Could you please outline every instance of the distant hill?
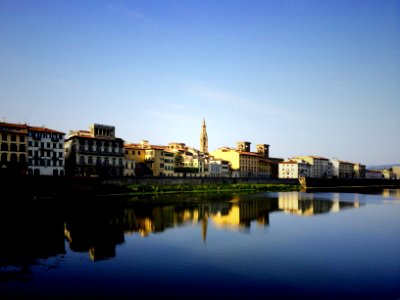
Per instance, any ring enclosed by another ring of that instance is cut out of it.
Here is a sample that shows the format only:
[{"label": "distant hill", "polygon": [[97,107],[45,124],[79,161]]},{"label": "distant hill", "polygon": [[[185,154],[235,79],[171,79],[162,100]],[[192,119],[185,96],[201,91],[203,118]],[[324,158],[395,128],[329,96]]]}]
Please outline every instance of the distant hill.
[{"label": "distant hill", "polygon": [[383,165],[370,165],[366,166],[366,169],[371,170],[379,170],[388,169],[394,166],[400,166],[400,164],[387,164]]}]

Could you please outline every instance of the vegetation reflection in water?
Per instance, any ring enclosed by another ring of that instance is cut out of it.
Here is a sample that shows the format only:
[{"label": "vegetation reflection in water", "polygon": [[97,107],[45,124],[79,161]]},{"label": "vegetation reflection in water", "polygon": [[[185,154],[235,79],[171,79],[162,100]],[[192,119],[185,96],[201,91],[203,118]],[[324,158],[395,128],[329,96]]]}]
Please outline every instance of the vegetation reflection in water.
[{"label": "vegetation reflection in water", "polygon": [[[197,241],[211,243],[207,238],[209,231],[250,232],[254,225],[258,228],[271,228],[282,226],[282,221],[277,225],[271,219],[271,215],[284,213],[298,218],[327,215],[364,207],[374,199],[360,194],[280,192],[275,193],[266,193],[234,195],[226,194],[210,196],[206,195],[188,197],[177,195],[159,198],[137,198],[133,199],[117,198],[87,199],[66,199],[52,199],[32,201],[5,207],[0,211],[0,234],[2,238],[2,247],[0,247],[0,284],[13,281],[28,282],[38,273],[37,268],[62,268],[60,261],[65,263],[73,253],[81,253],[93,261],[111,261],[118,260],[118,253],[117,249],[136,236],[135,240],[161,234],[167,234],[171,237],[178,228],[197,227],[196,234],[189,242]],[[375,197],[380,201],[397,202],[400,198],[400,190],[385,190]],[[130,250],[125,249],[122,253]]]}]

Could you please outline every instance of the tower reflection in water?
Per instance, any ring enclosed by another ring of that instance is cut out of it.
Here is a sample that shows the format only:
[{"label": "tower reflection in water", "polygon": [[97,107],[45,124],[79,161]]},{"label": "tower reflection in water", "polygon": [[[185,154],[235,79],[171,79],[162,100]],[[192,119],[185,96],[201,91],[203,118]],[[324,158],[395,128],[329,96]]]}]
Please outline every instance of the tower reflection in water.
[{"label": "tower reflection in water", "polygon": [[182,226],[201,226],[202,231],[201,238],[205,241],[207,237],[207,230],[210,225],[217,229],[236,231],[249,231],[253,223],[258,226],[269,226],[270,220],[270,213],[281,212],[304,216],[312,216],[318,214],[338,212],[346,208],[357,208],[361,204],[355,193],[353,201],[340,201],[340,194],[331,194],[330,200],[314,199],[316,195],[293,192],[282,192],[266,197],[233,196],[223,201],[210,201],[204,200],[197,202],[186,201],[166,205],[145,203],[113,204],[109,202],[93,205],[73,205],[67,206],[45,203],[35,202],[1,210],[0,233],[2,240],[2,247],[0,247],[0,266],[9,265],[29,265],[39,258],[45,258],[66,253],[65,240],[73,252],[87,252],[93,261],[108,259],[115,257],[116,253],[116,247],[124,243],[126,235],[138,234],[143,237]]}]

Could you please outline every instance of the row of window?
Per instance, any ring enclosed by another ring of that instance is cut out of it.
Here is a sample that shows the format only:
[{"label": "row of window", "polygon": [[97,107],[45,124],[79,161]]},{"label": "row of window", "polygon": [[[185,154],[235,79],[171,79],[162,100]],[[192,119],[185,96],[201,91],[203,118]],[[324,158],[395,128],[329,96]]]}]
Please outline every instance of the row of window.
[{"label": "row of window", "polygon": [[[18,141],[17,140],[17,135],[13,134],[10,134],[10,140],[14,142]],[[8,139],[8,135],[7,133],[3,133],[2,136],[2,141],[7,141]],[[19,142],[25,142],[25,136],[23,135],[18,135],[19,139]]]},{"label": "row of window", "polygon": [[[46,142],[48,143],[42,142],[40,142],[40,147],[43,148],[48,148],[59,149],[63,149],[63,145],[62,143],[58,143],[52,142],[54,143]],[[39,147],[39,142],[37,141],[29,141],[28,144],[29,147]]]},{"label": "row of window", "polygon": [[13,143],[9,145],[6,143],[2,143],[1,146],[1,151],[5,151],[24,152],[26,151],[26,146],[24,144],[20,144],[18,148],[18,145]]},{"label": "row of window", "polygon": [[126,156],[127,155],[131,154],[132,155],[137,155],[135,154],[136,152],[138,156],[139,154],[140,156],[141,152],[140,150],[137,150],[137,152],[134,151],[136,150],[130,150],[132,151],[126,150],[125,151]]},{"label": "row of window", "polygon": [[33,138],[36,139],[49,138],[53,140],[59,140],[63,139],[63,135],[61,134],[54,133],[38,132],[28,132],[28,136]]},{"label": "row of window", "polygon": [[63,162],[62,160],[56,161],[56,160],[38,159],[28,159],[28,165],[31,166],[38,166],[49,167],[53,166],[54,167],[58,166],[61,167],[63,166]]},{"label": "row of window", "polygon": [[89,140],[85,140],[81,139],[83,140],[79,140],[79,145],[82,146],[86,146],[86,145],[90,146],[94,146],[101,147],[101,146],[106,147],[111,147],[115,148],[118,147],[122,148],[123,147],[123,143],[104,141],[95,141],[91,139]]},{"label": "row of window", "polygon": [[[102,161],[101,157],[96,157],[96,165],[111,165],[116,165],[116,158],[112,158],[111,160],[111,164],[109,158],[107,157],[104,158],[104,161]],[[79,156],[81,157],[78,157],[79,164],[86,164],[86,161],[84,156]],[[94,164],[94,160],[93,157],[89,156],[87,160],[87,164],[92,165]],[[119,158],[118,163],[118,165],[123,165],[123,159],[121,158]]]},{"label": "row of window", "polygon": [[29,150],[28,152],[28,156],[32,156],[39,157],[39,156],[44,157],[62,158],[63,156],[63,152],[56,152],[49,150],[43,150],[37,151]]},{"label": "row of window", "polygon": [[[6,163],[10,161],[11,162],[20,162],[25,163],[26,161],[26,156],[25,154],[21,154],[18,156],[17,154],[13,153],[9,156],[7,154],[8,153],[2,153],[1,156],[1,163]],[[9,157],[9,161],[8,158],[8,156]]]},{"label": "row of window", "polygon": [[108,147],[102,148],[98,146],[95,149],[95,152],[94,149],[93,151],[94,147],[90,146],[86,147],[81,145],[80,147],[79,145],[79,150],[82,151],[94,152],[115,153],[122,153],[122,149],[115,148],[111,148],[111,152],[109,151],[110,149]]}]

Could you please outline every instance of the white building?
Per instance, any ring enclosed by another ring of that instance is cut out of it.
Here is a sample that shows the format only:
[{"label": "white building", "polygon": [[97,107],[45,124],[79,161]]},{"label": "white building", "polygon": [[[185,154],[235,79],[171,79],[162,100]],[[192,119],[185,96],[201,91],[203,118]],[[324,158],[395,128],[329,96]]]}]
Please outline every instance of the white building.
[{"label": "white building", "polygon": [[309,174],[310,166],[307,162],[300,160],[296,161],[294,160],[290,160],[288,161],[280,162],[279,165],[279,171],[278,169],[279,174],[279,178],[292,178],[309,177]]},{"label": "white building", "polygon": [[228,161],[216,159],[211,159],[209,162],[209,176],[212,177],[231,177],[230,166]]},{"label": "white building", "polygon": [[331,160],[332,165],[333,177],[338,178],[354,178],[355,176],[355,164],[350,162],[340,160],[336,158],[335,158]]},{"label": "white building", "polygon": [[331,178],[332,176],[332,163],[327,158],[316,156],[297,156],[291,159],[295,161],[301,160],[306,162],[310,165],[309,170],[308,177],[315,178]]},{"label": "white building", "polygon": [[366,170],[365,178],[370,179],[382,179],[383,177],[383,175],[381,171],[377,170]]},{"label": "white building", "polygon": [[64,166],[64,139],[65,133],[43,127],[38,127],[28,126],[28,174],[41,175],[64,175],[65,171]]}]

